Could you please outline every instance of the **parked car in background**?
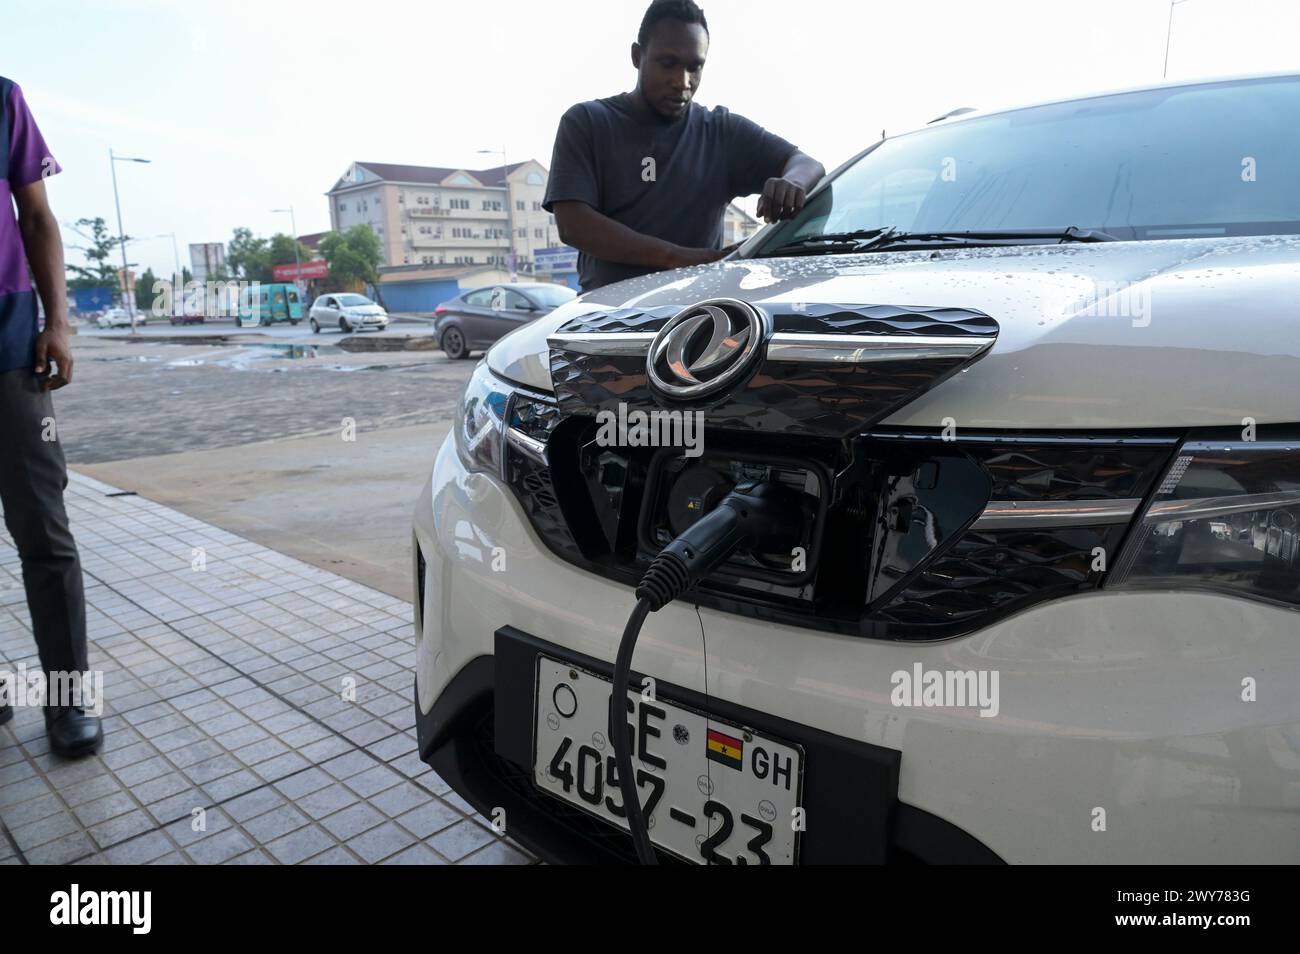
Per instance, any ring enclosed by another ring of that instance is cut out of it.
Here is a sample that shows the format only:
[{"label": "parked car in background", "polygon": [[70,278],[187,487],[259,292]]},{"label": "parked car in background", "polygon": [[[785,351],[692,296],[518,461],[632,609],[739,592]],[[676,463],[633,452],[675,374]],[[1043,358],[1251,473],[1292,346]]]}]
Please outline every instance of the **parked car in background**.
[{"label": "parked car in background", "polygon": [[389,323],[389,316],[383,308],[365,296],[354,293],[327,293],[317,298],[310,309],[309,320],[313,333],[319,333],[322,328],[337,327],[345,333],[366,329],[383,330]]},{"label": "parked car in background", "polygon": [[565,286],[543,283],[518,283],[495,285],[468,291],[438,306],[435,311],[435,334],[444,352],[452,359],[469,358],[473,351],[486,348],[512,330],[548,314],[555,308],[575,298],[577,293]]},{"label": "parked car in background", "polygon": [[131,326],[131,317],[125,309],[118,307],[105,310],[96,320],[98,327],[103,328],[127,327]]},{"label": "parked car in background", "polygon": [[257,283],[241,289],[238,309],[235,321],[238,328],[247,324],[263,326],[286,321],[296,326],[304,316],[297,286],[291,283]]}]

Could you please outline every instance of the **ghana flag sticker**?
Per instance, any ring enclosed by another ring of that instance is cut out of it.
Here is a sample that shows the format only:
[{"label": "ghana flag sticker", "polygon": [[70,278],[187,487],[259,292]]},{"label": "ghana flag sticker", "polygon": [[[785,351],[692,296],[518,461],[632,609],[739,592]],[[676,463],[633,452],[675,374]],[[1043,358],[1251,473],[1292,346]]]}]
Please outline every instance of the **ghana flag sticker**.
[{"label": "ghana flag sticker", "polygon": [[743,742],[739,739],[710,728],[707,732],[707,758],[738,770],[743,770]]}]

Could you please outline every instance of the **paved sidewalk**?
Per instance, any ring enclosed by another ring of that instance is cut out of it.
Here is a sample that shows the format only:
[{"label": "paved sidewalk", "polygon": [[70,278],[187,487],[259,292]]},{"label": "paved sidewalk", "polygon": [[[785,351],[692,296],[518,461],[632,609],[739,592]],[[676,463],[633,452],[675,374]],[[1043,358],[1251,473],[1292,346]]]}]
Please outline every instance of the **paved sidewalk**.
[{"label": "paved sidewalk", "polygon": [[[497,834],[416,755],[412,694],[412,620],[410,604],[296,560],[185,515],[80,475],[71,474],[66,499],[86,578],[91,669],[104,670],[104,746],[96,757],[68,761],[49,753],[40,711],[23,707],[0,733],[0,863],[531,863],[534,859]],[[38,667],[17,554],[0,527],[0,668]],[[355,679],[355,702],[343,698],[347,678]]]}]

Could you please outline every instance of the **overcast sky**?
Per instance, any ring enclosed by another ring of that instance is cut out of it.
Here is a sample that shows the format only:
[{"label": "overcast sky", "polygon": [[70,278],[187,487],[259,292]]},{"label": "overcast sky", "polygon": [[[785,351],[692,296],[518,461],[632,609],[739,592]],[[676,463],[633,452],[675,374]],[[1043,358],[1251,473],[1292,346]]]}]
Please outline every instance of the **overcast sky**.
[{"label": "overcast sky", "polygon": [[[263,234],[289,230],[289,218],[269,210],[293,204],[300,234],[329,228],[325,192],[353,159],[477,168],[500,161],[478,149],[507,149],[511,162],[534,156],[548,166],[557,117],[572,103],[630,89],[636,81],[628,53],[647,0],[577,0],[476,2],[224,0],[5,0],[0,35],[0,72],[21,84],[53,153],[65,169],[49,186],[59,220],[114,216],[108,150],[152,159],[151,165],[118,165],[124,227],[134,237],[176,232],[184,261],[189,242],[226,241],[240,224]],[[991,107],[1161,80],[1169,0],[852,2],[828,0],[710,0],[704,4],[713,39],[698,102],[723,105],[760,122],[832,167],[888,131],[901,133],[957,106]],[[1300,4],[1290,0],[1185,0],[1174,9],[1170,79],[1300,69]],[[162,237],[133,244],[130,258],[161,273],[172,269],[172,241]]]}]

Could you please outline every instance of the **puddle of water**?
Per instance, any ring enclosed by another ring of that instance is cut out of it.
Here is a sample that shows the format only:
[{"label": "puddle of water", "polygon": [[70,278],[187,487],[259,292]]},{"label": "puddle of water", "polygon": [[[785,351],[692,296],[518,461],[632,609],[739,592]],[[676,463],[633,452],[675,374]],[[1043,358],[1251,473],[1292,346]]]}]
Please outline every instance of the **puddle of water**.
[{"label": "puddle of water", "polygon": [[[283,367],[258,368],[264,362],[292,360],[314,360],[320,357],[344,354],[344,350],[334,345],[308,345],[264,343],[238,345],[197,357],[179,358],[167,362],[167,367],[187,367],[210,366],[241,370],[259,370],[284,371]],[[328,366],[332,370],[353,370],[349,367]]]}]

